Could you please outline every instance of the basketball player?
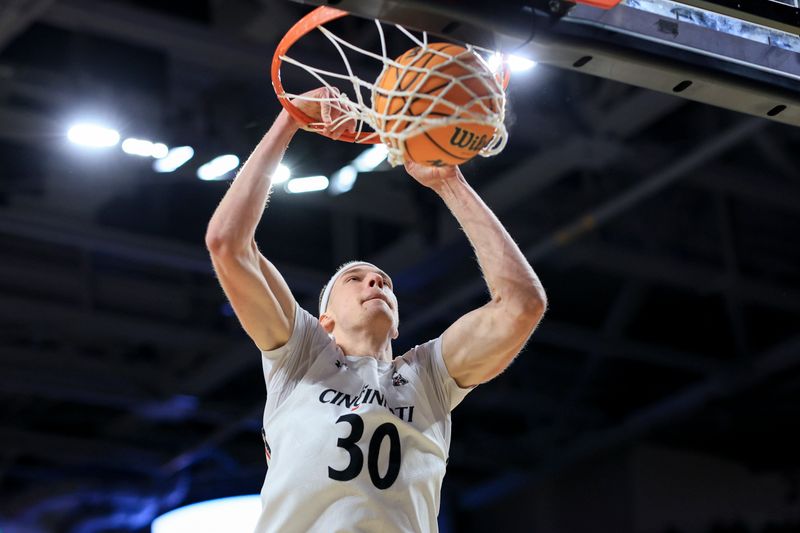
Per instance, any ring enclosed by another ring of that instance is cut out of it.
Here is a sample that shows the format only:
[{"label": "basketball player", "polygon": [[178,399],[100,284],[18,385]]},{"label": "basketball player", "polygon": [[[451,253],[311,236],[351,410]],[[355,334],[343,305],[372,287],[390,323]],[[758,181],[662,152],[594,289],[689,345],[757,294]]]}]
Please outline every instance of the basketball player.
[{"label": "basketball player", "polygon": [[[266,204],[274,171],[299,125],[283,110],[239,173],[211,219],[205,239],[218,277],[243,327],[260,350],[267,395],[262,434],[269,465],[261,494],[263,507],[256,532],[435,532],[451,432],[450,413],[475,386],[494,378],[511,363],[538,324],[546,308],[546,295],[535,273],[508,233],[455,167],[432,168],[408,163],[405,168],[416,181],[436,192],[455,216],[474,248],[490,294],[489,302],[458,319],[437,338],[430,340],[393,359],[392,340],[398,338],[399,311],[390,276],[375,265],[358,261],[341,266],[322,290],[317,319],[297,304],[279,271],[259,251],[253,236]],[[329,125],[337,114],[327,104],[294,101],[307,114]],[[330,96],[324,88],[311,95]]]}]

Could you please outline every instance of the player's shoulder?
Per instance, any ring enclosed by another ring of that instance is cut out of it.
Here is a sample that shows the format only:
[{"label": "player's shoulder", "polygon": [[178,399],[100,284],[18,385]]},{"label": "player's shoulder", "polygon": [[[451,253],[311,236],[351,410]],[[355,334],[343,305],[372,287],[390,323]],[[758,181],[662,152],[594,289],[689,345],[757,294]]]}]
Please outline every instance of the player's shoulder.
[{"label": "player's shoulder", "polygon": [[440,337],[414,346],[401,355],[394,359],[396,368],[398,368],[404,365],[408,365],[412,367],[427,367],[435,355],[435,351],[437,348],[437,342],[440,342]]}]

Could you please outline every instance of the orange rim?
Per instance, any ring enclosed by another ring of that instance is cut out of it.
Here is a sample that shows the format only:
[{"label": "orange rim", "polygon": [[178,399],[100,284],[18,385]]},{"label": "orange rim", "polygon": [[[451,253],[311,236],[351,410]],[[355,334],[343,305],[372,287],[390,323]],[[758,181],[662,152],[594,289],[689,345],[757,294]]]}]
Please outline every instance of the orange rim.
[{"label": "orange rim", "polygon": [[613,8],[621,2],[621,0],[575,0],[578,4],[583,4],[602,9],[608,10]]},{"label": "orange rim", "polygon": [[[373,131],[356,133],[347,131],[337,138],[323,131],[322,127],[311,125],[316,120],[296,107],[285,95],[285,91],[281,82],[280,69],[282,63],[281,59],[296,42],[319,26],[348,15],[346,11],[326,6],[320,6],[309,13],[288,30],[286,34],[279,43],[273,56],[271,66],[271,75],[273,87],[283,108],[305,129],[313,131],[326,137],[341,141],[368,144],[382,143],[377,133]],[[510,79],[510,70],[504,62],[502,77],[502,84],[505,91]]]},{"label": "orange rim", "polygon": [[[326,133],[320,127],[311,125],[315,120],[295,106],[285,95],[285,91],[282,84],[280,76],[281,57],[286,55],[288,51],[300,38],[309,33],[321,25],[345,16],[347,12],[326,6],[320,6],[299,20],[286,34],[279,43],[272,59],[271,70],[272,83],[280,103],[293,119],[305,128],[330,138],[334,138]],[[358,133],[344,132],[337,140],[349,142],[358,142],[366,144],[378,144],[380,140],[375,132],[363,132]],[[373,139],[366,139],[369,135]]]}]

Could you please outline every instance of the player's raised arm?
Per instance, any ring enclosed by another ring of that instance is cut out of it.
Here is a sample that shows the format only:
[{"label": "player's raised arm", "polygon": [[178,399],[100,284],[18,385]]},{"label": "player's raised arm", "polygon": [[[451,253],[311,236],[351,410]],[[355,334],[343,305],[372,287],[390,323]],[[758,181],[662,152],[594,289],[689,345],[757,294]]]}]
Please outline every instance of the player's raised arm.
[{"label": "player's raised arm", "polygon": [[211,218],[206,235],[206,245],[219,280],[242,326],[258,347],[263,350],[274,349],[286,343],[291,333],[294,314],[294,300],[288,287],[278,271],[259,251],[254,238],[256,228],[266,206],[273,175],[289,143],[298,127],[287,113],[281,112],[275,122],[243,166]]},{"label": "player's raised arm", "polygon": [[464,230],[475,251],[491,297],[487,304],[464,315],[443,333],[442,354],[449,373],[460,386],[467,387],[488,381],[503,371],[520,351],[541,319],[547,307],[546,293],[533,269],[509,234],[488,207],[465,180],[458,167],[427,167],[408,162],[405,169],[420,183],[434,190],[443,200]]},{"label": "player's raised arm", "polygon": [[[220,282],[242,326],[261,350],[272,350],[285,344],[291,335],[296,304],[288,286],[276,268],[260,252],[254,239],[255,231],[265,209],[274,173],[298,126],[286,112],[282,111],[272,126],[243,166],[211,218],[206,235],[206,244]],[[326,109],[317,102],[305,100],[296,104],[308,114],[326,121],[330,120],[330,109]],[[322,88],[311,92],[307,96],[328,97],[327,89]]]}]

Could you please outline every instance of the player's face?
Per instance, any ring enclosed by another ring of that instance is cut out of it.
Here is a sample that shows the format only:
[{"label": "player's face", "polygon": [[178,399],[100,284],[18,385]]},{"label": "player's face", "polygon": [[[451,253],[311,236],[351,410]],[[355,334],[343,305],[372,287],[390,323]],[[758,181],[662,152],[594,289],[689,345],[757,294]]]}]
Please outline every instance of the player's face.
[{"label": "player's face", "polygon": [[397,300],[394,294],[391,278],[381,270],[365,266],[357,266],[346,271],[337,279],[336,284],[332,290],[329,307],[338,322],[343,323],[366,320],[370,321],[387,322],[394,332],[391,336],[395,337],[399,318]]}]

